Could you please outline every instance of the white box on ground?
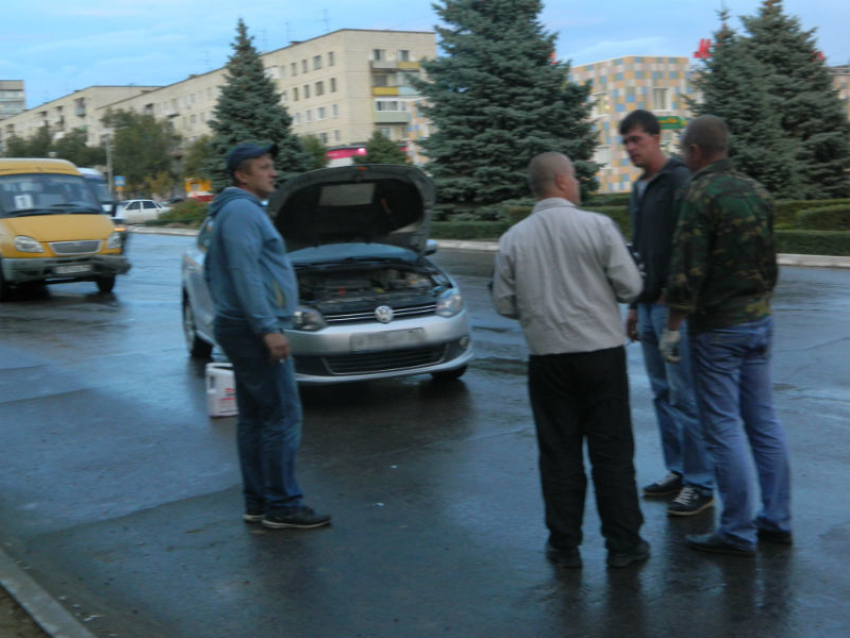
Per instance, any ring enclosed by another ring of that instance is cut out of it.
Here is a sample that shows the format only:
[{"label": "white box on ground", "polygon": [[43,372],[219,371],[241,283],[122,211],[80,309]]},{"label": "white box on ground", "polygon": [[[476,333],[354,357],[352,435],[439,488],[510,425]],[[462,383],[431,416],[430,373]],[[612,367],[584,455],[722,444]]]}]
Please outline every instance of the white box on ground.
[{"label": "white box on ground", "polygon": [[206,386],[208,411],[211,417],[217,417],[232,416],[237,414],[237,408],[234,376],[231,364],[214,362],[206,365]]}]

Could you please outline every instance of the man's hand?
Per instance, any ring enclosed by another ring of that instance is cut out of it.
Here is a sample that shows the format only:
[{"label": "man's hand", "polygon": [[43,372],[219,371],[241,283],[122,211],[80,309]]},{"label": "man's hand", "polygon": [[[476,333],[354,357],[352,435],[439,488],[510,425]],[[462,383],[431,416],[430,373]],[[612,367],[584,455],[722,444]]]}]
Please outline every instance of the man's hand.
[{"label": "man's hand", "polygon": [[678,363],[682,358],[679,351],[681,339],[681,335],[679,330],[675,330],[665,329],[659,343],[659,349],[664,359],[670,363]]},{"label": "man's hand", "polygon": [[272,362],[277,362],[286,360],[291,355],[291,350],[289,342],[284,334],[278,332],[274,333],[267,333],[262,337],[269,351],[269,357]]},{"label": "man's hand", "polygon": [[636,309],[629,309],[628,312],[625,325],[626,336],[632,341],[639,341],[639,336],[637,328],[638,322],[638,314]]}]

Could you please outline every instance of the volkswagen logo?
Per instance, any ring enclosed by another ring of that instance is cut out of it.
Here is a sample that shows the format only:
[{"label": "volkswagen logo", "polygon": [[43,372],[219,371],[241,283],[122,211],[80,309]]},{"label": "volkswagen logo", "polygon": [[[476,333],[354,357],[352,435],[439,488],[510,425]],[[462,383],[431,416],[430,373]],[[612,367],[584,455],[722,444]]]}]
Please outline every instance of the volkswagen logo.
[{"label": "volkswagen logo", "polygon": [[383,305],[376,308],[374,312],[376,319],[380,322],[385,324],[391,322],[394,316],[394,312],[392,308],[386,305]]}]

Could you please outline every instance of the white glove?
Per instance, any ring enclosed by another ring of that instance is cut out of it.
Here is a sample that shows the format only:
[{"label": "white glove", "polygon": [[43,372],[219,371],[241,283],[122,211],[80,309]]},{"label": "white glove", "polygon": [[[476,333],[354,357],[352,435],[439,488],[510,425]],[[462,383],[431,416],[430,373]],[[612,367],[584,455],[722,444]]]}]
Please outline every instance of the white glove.
[{"label": "white glove", "polygon": [[661,337],[659,344],[659,349],[664,359],[670,363],[678,363],[682,358],[679,352],[681,337],[680,330],[673,330],[665,329]]}]

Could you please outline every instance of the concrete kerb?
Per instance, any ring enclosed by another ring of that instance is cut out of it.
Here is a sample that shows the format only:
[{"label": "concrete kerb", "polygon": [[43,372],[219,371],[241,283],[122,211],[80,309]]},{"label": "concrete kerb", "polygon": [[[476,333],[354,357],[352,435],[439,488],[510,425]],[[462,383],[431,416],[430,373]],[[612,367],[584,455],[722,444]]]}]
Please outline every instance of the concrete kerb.
[{"label": "concrete kerb", "polygon": [[58,602],[45,590],[41,587],[10,557],[0,548],[0,584],[51,638],[97,638],[82,625],[80,620]]},{"label": "concrete kerb", "polygon": [[[850,257],[842,256],[832,256],[789,254],[777,254],[777,263],[782,266],[837,268],[850,268]],[[458,250],[494,252],[498,249],[498,243],[493,241],[453,240],[443,239],[438,241],[438,245],[442,248]],[[142,226],[130,226],[129,230],[134,233],[145,234],[160,234],[190,236],[196,235],[197,231],[192,229]]]}]

